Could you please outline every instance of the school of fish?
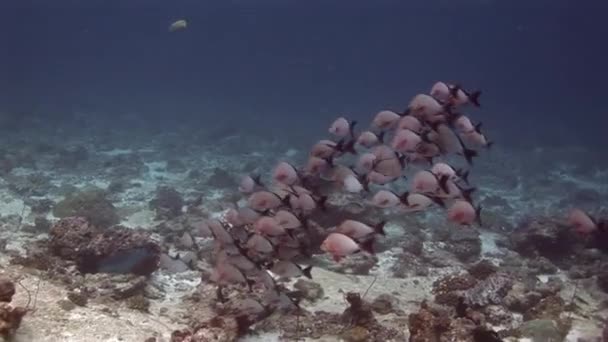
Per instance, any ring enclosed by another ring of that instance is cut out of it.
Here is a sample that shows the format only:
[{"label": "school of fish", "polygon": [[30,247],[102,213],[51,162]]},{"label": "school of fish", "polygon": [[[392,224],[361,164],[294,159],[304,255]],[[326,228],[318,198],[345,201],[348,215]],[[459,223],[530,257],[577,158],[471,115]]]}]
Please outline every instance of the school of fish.
[{"label": "school of fish", "polygon": [[[216,242],[215,265],[211,279],[217,286],[218,301],[229,303],[245,327],[277,310],[298,310],[301,293],[289,290],[282,282],[300,276],[312,278],[312,265],[306,265],[312,255],[326,253],[336,262],[355,253],[374,253],[374,244],[377,238],[384,235],[385,220],[370,217],[363,222],[347,218],[334,227],[318,227],[314,216],[329,210],[328,193],[336,191],[357,196],[362,204],[389,210],[396,216],[433,209],[443,211],[447,221],[457,227],[481,226],[481,207],[475,204],[472,196],[476,188],[469,184],[469,176],[474,159],[485,149],[489,149],[493,143],[481,130],[481,122],[475,122],[461,111],[469,107],[480,107],[480,91],[467,91],[459,85],[437,82],[427,94],[419,94],[413,97],[404,111],[382,110],[374,116],[369,127],[358,132],[357,122],[344,117],[337,118],[330,124],[328,132],[331,136],[314,144],[304,165],[297,166],[285,161],[278,162],[267,180],[258,175],[246,175],[237,188],[245,199],[226,212],[220,220],[209,220],[205,228]],[[608,222],[595,219],[579,209],[574,209],[567,219],[580,235],[608,229]],[[253,295],[246,299],[232,300],[225,290],[235,286],[248,290]],[[448,160],[461,158],[461,168],[454,167]],[[401,191],[394,190],[402,184],[408,185]]]}]

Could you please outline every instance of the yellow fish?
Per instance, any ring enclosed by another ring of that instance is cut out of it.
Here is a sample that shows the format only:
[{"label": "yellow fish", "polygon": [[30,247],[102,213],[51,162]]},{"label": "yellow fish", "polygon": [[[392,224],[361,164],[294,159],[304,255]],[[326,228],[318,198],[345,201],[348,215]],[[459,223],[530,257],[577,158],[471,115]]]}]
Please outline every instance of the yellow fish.
[{"label": "yellow fish", "polygon": [[182,19],[183,20],[178,20],[172,23],[169,27],[169,32],[173,32],[185,29],[187,28],[187,21]]}]

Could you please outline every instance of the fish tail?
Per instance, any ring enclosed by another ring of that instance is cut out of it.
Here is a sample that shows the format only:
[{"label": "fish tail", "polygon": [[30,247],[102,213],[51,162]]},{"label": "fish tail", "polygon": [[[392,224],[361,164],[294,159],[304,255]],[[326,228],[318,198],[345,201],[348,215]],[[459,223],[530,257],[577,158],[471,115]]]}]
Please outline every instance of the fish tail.
[{"label": "fish tail", "polygon": [[440,198],[436,196],[429,196],[430,199],[435,203],[443,208],[445,208],[445,202]]},{"label": "fish tail", "polygon": [[382,221],[380,222],[374,226],[374,229],[377,234],[381,234],[381,235],[385,236],[386,234],[384,230],[384,226],[386,225],[387,221]]},{"label": "fish tail", "polygon": [[476,191],[476,188],[474,187],[468,189],[462,190],[462,195],[463,197],[467,202],[472,203],[472,196],[471,198],[472,193]]},{"label": "fish tail", "polygon": [[254,182],[254,184],[258,185],[258,186],[263,188],[265,187],[262,181],[261,180],[261,175],[259,174],[255,174],[257,175],[252,175],[251,177]]},{"label": "fish tail", "polygon": [[315,200],[316,203],[319,208],[323,211],[327,211],[327,207],[326,204],[328,197],[329,196],[320,196],[319,198]]},{"label": "fish tail", "polygon": [[468,164],[471,165],[473,164],[473,158],[478,156],[478,154],[476,150],[475,150],[464,148],[463,153],[464,156]]},{"label": "fish tail", "polygon": [[361,249],[362,250],[370,254],[375,254],[374,248],[373,248],[375,240],[374,236],[360,243],[359,245]]},{"label": "fish tail", "polygon": [[469,180],[468,179],[470,171],[469,170],[463,171],[460,168],[456,173],[456,175],[460,178],[467,184],[469,184]]},{"label": "fish tail", "polygon": [[481,107],[480,106],[479,98],[482,92],[480,91],[475,91],[468,95],[471,102],[472,103],[477,107]]},{"label": "fish tail", "polygon": [[399,196],[399,200],[405,205],[409,207],[408,197],[410,193],[409,192],[408,190],[400,195]]},{"label": "fish tail", "polygon": [[302,272],[305,277],[309,279],[312,279],[312,275],[311,273],[313,266],[311,265],[312,266],[308,266],[302,269]]},{"label": "fish tail", "polygon": [[382,144],[384,144],[384,140],[386,132],[387,131],[381,131],[380,133],[376,135],[378,139],[378,141]]},{"label": "fish tail", "polygon": [[479,206],[475,209],[476,217],[476,221],[481,228],[482,225],[481,214],[482,208],[483,207]]},{"label": "fish tail", "polygon": [[441,189],[443,191],[447,194],[449,193],[449,190],[447,186],[447,182],[449,179],[450,178],[446,175],[442,175],[444,176],[439,177],[438,182]]},{"label": "fish tail", "polygon": [[349,132],[352,140],[355,136],[354,127],[357,125],[358,121],[354,120],[350,122],[349,127]]}]

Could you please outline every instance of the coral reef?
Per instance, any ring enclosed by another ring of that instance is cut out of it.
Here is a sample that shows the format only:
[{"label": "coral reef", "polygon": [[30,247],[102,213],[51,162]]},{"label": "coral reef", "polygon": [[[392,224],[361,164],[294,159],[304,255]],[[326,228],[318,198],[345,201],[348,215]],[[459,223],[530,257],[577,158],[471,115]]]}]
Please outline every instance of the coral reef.
[{"label": "coral reef", "polygon": [[151,241],[147,233],[120,227],[116,227],[100,230],[90,224],[85,218],[75,217],[68,217],[57,222],[50,230],[51,239],[49,245],[50,250],[56,255],[66,259],[75,261],[79,271],[83,273],[95,273],[99,272],[114,273],[130,273],[146,275],[151,273],[158,268],[160,253],[160,248],[155,242]]}]

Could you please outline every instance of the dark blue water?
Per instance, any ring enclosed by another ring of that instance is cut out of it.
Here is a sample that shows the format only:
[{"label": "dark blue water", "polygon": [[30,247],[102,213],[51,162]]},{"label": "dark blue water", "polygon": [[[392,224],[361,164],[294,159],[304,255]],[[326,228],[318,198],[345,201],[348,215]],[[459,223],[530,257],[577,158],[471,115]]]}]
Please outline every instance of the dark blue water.
[{"label": "dark blue water", "polygon": [[[228,121],[246,129],[267,130],[269,134],[282,135],[295,124],[319,135],[336,115],[347,115],[367,122],[376,111],[384,108],[403,109],[413,94],[427,92],[435,80],[455,81],[482,91],[483,111],[474,114],[501,142],[525,146],[538,141],[564,144],[585,143],[592,147],[608,141],[603,133],[608,126],[606,99],[608,73],[605,17],[608,12],[607,1],[484,1],[118,1],[4,1],[0,2],[0,111],[3,115],[38,116],[51,123],[70,118],[75,111],[106,118],[111,126],[113,117],[129,113],[170,128],[166,123],[187,124],[203,131],[216,121]],[[167,29],[170,23],[184,17],[190,26],[185,31],[170,33]]]}]

